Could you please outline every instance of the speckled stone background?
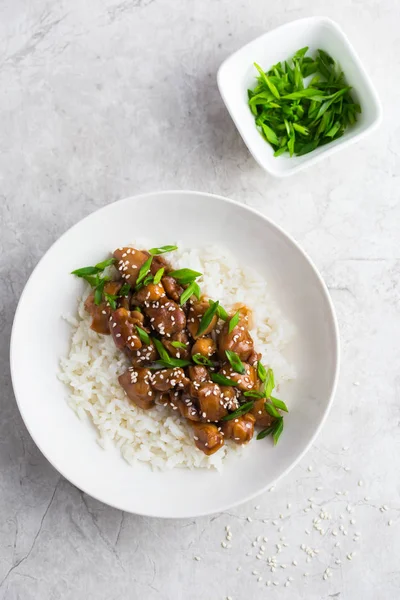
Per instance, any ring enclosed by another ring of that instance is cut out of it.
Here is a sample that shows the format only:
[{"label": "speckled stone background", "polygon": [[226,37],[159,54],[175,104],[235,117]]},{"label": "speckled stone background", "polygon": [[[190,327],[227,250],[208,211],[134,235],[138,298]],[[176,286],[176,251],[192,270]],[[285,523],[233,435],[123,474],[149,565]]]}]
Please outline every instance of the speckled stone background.
[{"label": "speckled stone background", "polygon": [[[291,599],[390,600],[400,599],[400,412],[399,408],[400,268],[399,232],[400,132],[400,6],[396,0],[283,0],[276,2],[225,0],[3,0],[0,4],[0,403],[0,600],[204,600],[280,598]],[[269,216],[295,236],[317,264],[329,286],[340,319],[343,359],[339,388],[333,410],[316,443],[301,464],[273,490],[252,503],[213,517],[177,522],[150,519],[122,513],[89,498],[58,475],[35,447],[21,420],[13,397],[8,366],[8,345],[15,304],[32,269],[49,246],[73,223],[106,203],[140,192],[172,188],[187,188],[219,193],[239,200]],[[322,14],[337,20],[349,35],[379,90],[386,115],[381,129],[371,137],[293,178],[278,181],[266,175],[249,155],[223,105],[216,86],[216,68],[233,51],[265,31],[295,18]],[[266,558],[277,554],[276,571],[268,569]],[[224,550],[225,526],[231,526],[232,539]],[[261,544],[266,547],[260,561],[255,558]],[[308,546],[318,551],[312,559],[307,553]]]}]

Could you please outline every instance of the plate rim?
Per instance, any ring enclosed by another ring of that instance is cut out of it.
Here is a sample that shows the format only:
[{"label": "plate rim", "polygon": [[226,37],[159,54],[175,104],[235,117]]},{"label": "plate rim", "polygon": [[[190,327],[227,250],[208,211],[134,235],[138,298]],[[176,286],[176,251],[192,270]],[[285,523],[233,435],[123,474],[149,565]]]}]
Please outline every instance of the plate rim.
[{"label": "plate rim", "polygon": [[[334,401],[339,379],[341,357],[339,327],[336,313],[333,302],[326,284],[313,261],[292,236],[268,217],[246,204],[221,195],[201,191],[189,190],[175,190],[157,190],[126,197],[107,204],[93,211],[72,225],[54,241],[44,253],[34,268],[26,281],[18,302],[14,315],[11,332],[9,353],[11,380],[15,400],[22,419],[33,441],[50,465],[66,480],[87,495],[109,506],[128,513],[148,517],[168,519],[182,519],[200,517],[222,512],[245,503],[262,494],[285,476],[296,466],[309,450],[321,431],[326,421]],[[211,511],[207,510],[193,513],[183,516],[166,516],[149,512],[137,512],[126,508],[115,502],[109,502],[92,493],[76,482],[73,477],[67,476],[56,465],[33,434],[25,418],[23,409],[17,393],[17,378],[15,362],[16,348],[15,333],[18,318],[25,295],[29,292],[29,286],[39,266],[48,254],[74,229],[97,213],[104,211],[111,210],[114,205],[142,201],[149,197],[159,195],[169,196],[173,195],[206,196],[233,206],[237,206],[252,213],[267,223],[289,241],[302,256],[310,266],[319,283],[328,307],[331,319],[334,347],[334,372],[328,401],[322,416],[313,434],[303,450],[278,477],[264,485],[257,491],[249,494],[239,499],[217,507]]]}]

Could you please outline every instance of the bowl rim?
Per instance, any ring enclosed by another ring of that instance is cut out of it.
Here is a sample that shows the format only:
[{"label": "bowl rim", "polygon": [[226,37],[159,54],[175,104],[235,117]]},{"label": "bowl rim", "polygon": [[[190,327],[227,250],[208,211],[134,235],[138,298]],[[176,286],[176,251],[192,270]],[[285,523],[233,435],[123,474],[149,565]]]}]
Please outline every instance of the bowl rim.
[{"label": "bowl rim", "polygon": [[[340,343],[339,328],[335,309],[327,287],[318,270],[311,259],[291,235],[278,225],[255,209],[235,200],[216,194],[191,190],[159,190],[127,197],[108,204],[93,211],[78,221],[64,232],[45,252],[32,271],[26,282],[18,302],[13,321],[10,340],[10,368],[12,385],[16,403],[23,421],[32,439],[45,458],[59,474],[81,491],[102,503],[122,511],[147,517],[175,519],[200,517],[225,511],[249,501],[262,494],[286,475],[296,466],[308,451],[321,431],[331,409],[337,388],[340,368]],[[16,325],[23,301],[29,290],[29,285],[42,261],[61,241],[61,240],[82,223],[90,219],[93,214],[103,212],[112,211],[113,205],[142,201],[157,195],[171,196],[178,195],[189,195],[193,198],[205,196],[232,206],[236,206],[252,213],[283,235],[302,256],[311,268],[319,283],[329,310],[331,320],[333,339],[334,371],[327,403],[322,416],[313,434],[303,450],[276,479],[270,481],[260,489],[239,499],[217,507],[211,511],[207,510],[182,517],[178,515],[168,516],[144,512],[133,512],[116,502],[111,503],[87,490],[81,483],[77,483],[74,477],[67,476],[55,463],[42,448],[42,444],[34,436],[28,423],[25,419],[24,410],[17,393],[17,381],[20,376],[16,371],[16,343],[15,339]]]},{"label": "bowl rim", "polygon": [[[243,141],[254,159],[261,168],[276,178],[285,178],[297,173],[348,146],[359,141],[372,132],[381,124],[383,114],[382,105],[375,87],[358,54],[348,37],[337,22],[325,16],[315,16],[291,20],[267,31],[237,49],[222,62],[217,71],[217,83],[219,91],[228,112]],[[229,97],[225,92],[224,85],[221,81],[223,72],[227,64],[234,62],[237,56],[257,42],[280,30],[286,29],[295,25],[308,23],[315,24],[325,23],[335,30],[347,50],[354,60],[366,83],[370,95],[368,101],[373,104],[376,111],[376,118],[367,125],[364,130],[358,133],[349,139],[342,139],[340,143],[333,146],[327,144],[317,156],[312,151],[301,164],[294,165],[289,170],[279,171],[270,166],[267,162],[262,163],[253,151],[252,143],[247,140],[246,129],[233,114]]]}]

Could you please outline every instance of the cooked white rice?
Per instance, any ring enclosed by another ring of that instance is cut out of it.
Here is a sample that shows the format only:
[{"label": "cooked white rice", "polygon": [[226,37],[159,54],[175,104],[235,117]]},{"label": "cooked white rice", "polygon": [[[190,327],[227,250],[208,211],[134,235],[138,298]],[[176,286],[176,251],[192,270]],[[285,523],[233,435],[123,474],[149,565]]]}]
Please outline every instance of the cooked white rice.
[{"label": "cooked white rice", "polygon": [[[133,465],[137,460],[150,464],[152,468],[169,469],[176,467],[222,468],[224,458],[229,453],[243,451],[243,447],[229,443],[209,458],[194,446],[192,429],[184,420],[166,407],[158,406],[146,412],[130,403],[118,382],[118,377],[129,365],[129,361],[115,346],[111,337],[98,334],[90,329],[91,318],[85,311],[83,302],[89,290],[79,301],[78,317],[68,319],[73,329],[70,352],[67,357],[61,359],[59,377],[70,389],[68,403],[81,419],[91,418],[98,431],[98,443],[105,448],[111,441],[119,447],[123,457]],[[199,281],[202,292],[211,298],[216,299],[228,310],[236,303],[243,302],[253,310],[254,327],[251,331],[257,351],[262,353],[264,364],[273,368],[276,382],[292,379],[295,374],[292,366],[288,364],[282,352],[293,335],[293,326],[287,322],[270,296],[268,285],[256,272],[244,266],[224,248],[212,247],[184,250],[179,246],[179,250],[172,253],[170,258],[175,268],[189,267],[204,274]],[[139,243],[137,247],[148,247]]]}]

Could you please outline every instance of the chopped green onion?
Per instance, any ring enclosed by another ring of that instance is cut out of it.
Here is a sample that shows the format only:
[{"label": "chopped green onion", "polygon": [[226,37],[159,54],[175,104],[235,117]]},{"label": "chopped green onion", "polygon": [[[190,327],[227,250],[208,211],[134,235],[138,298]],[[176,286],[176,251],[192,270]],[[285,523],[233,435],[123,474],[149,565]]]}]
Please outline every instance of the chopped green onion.
[{"label": "chopped green onion", "polygon": [[265,368],[260,361],[258,361],[257,368],[257,372],[258,378],[262,381],[260,382],[265,382],[267,377],[267,372]]},{"label": "chopped green onion", "polygon": [[259,399],[261,399],[265,397],[263,393],[253,390],[249,390],[251,391],[247,391],[242,394],[246,397],[251,397]]},{"label": "chopped green onion", "polygon": [[157,362],[162,365],[165,368],[172,368],[181,367],[181,368],[192,365],[190,364],[192,363],[188,360],[180,359],[171,357],[170,356],[168,360],[164,360],[162,359]]},{"label": "chopped green onion", "polygon": [[271,425],[268,427],[259,432],[256,438],[258,440],[260,440],[264,438],[274,432],[275,428],[275,423],[272,425]]},{"label": "chopped green onion", "polygon": [[153,279],[154,284],[158,284],[160,282],[165,270],[165,268],[163,267],[159,269],[154,276],[154,281]]},{"label": "chopped green onion", "polygon": [[95,305],[100,305],[102,301],[103,292],[106,281],[102,279],[95,289],[94,300]]},{"label": "chopped green onion", "polygon": [[148,274],[143,281],[141,285],[141,287],[142,287],[146,286],[154,281],[154,279],[152,274]]},{"label": "chopped green onion", "polygon": [[207,330],[213,319],[217,311],[219,304],[218,300],[209,306],[209,308],[205,312],[202,317],[196,335],[199,337]]},{"label": "chopped green onion", "polygon": [[[254,90],[248,90],[248,102],[250,110],[254,117],[256,126],[262,136],[273,148],[274,157],[288,152],[290,156],[302,156],[325,144],[340,138],[348,127],[355,123],[357,119],[356,114],[362,109],[355,103],[351,93],[351,88],[345,81],[344,74],[332,57],[322,50],[318,50],[315,58],[306,55],[308,48],[303,48],[296,52],[290,61],[279,62],[265,72],[257,63],[253,63],[258,72],[257,84]],[[304,80],[313,75],[306,88]]]},{"label": "chopped green onion", "polygon": [[176,270],[169,273],[169,277],[170,276],[176,279],[176,281],[182,285],[189,284],[197,278],[203,275],[196,271],[190,269],[184,268],[182,269]]},{"label": "chopped green onion", "polygon": [[194,363],[199,365],[211,367],[214,367],[214,364],[210,359],[199,353],[198,353],[194,355],[193,354],[192,359]]},{"label": "chopped green onion", "polygon": [[136,287],[143,282],[150,268],[153,258],[151,255],[145,262],[140,269],[139,272],[138,276],[136,280]]},{"label": "chopped green onion", "polygon": [[243,374],[245,373],[245,367],[237,353],[234,353],[236,352],[230,350],[226,350],[225,353],[232,368],[232,369],[238,373]]},{"label": "chopped green onion", "polygon": [[[220,305],[218,305],[217,313],[219,318],[225,321],[229,320],[229,316],[226,310]],[[209,303],[212,304],[213,301],[209,299]]]},{"label": "chopped green onion", "polygon": [[170,357],[167,351],[162,343],[156,338],[152,338],[152,340],[161,359],[168,362],[170,358]]},{"label": "chopped green onion", "polygon": [[162,365],[167,368],[182,367],[191,365],[191,362],[188,360],[180,359],[171,357],[161,342],[156,338],[151,338],[154,344],[161,359],[156,362]]},{"label": "chopped green onion", "polygon": [[119,292],[119,296],[124,297],[128,295],[131,289],[129,284],[128,283],[124,283]]},{"label": "chopped green onion", "polygon": [[93,266],[90,266],[82,268],[72,271],[71,274],[84,278],[88,275],[94,275],[98,273],[102,270],[97,267]]},{"label": "chopped green onion", "polygon": [[283,430],[283,417],[279,417],[275,422],[268,427],[259,432],[256,439],[260,440],[271,434],[273,434],[274,445],[276,445]]},{"label": "chopped green onion", "polygon": [[151,339],[148,333],[143,329],[137,325],[136,326],[137,331],[140,339],[145,345],[147,345],[151,344]]},{"label": "chopped green onion", "polygon": [[273,433],[273,437],[274,445],[276,445],[283,430],[284,424],[282,416],[280,419],[279,419],[274,432]]},{"label": "chopped green onion", "polygon": [[176,250],[177,250],[178,247],[174,245],[166,245],[166,246],[151,248],[149,251],[150,255],[158,255]]},{"label": "chopped green onion", "polygon": [[273,390],[275,386],[274,375],[273,371],[270,367],[267,372],[267,377],[265,383],[265,397],[268,398],[270,397]]},{"label": "chopped green onion", "polygon": [[96,267],[99,271],[103,271],[106,268],[110,266],[116,262],[116,259],[114,258],[110,258],[95,265],[95,269]]},{"label": "chopped green onion", "polygon": [[238,310],[231,319],[230,319],[228,327],[228,333],[230,334],[237,325],[239,321],[240,317],[240,313]]},{"label": "chopped green onion", "polygon": [[249,402],[242,404],[238,409],[231,413],[223,417],[222,417],[221,421],[226,421],[234,419],[247,413],[251,410],[254,404],[254,401],[249,401]]},{"label": "chopped green onion", "polygon": [[181,348],[186,349],[187,347],[188,346],[184,343],[179,341],[173,341],[172,340],[171,345],[176,348]]},{"label": "chopped green onion", "polygon": [[272,416],[279,419],[280,415],[279,413],[273,405],[266,402],[265,402],[264,406],[266,411],[267,412]]},{"label": "chopped green onion", "polygon": [[225,386],[234,386],[234,387],[239,385],[238,382],[228,378],[218,373],[212,373],[210,376],[211,380],[215,383]]},{"label": "chopped green onion", "polygon": [[285,403],[281,400],[278,399],[271,396],[270,399],[270,400],[274,407],[283,411],[288,412],[289,412],[287,407]]},{"label": "chopped green onion", "polygon": [[117,304],[116,302],[118,298],[118,295],[113,295],[106,293],[104,293],[104,295],[105,299],[113,310],[116,310],[117,306]]},{"label": "chopped green onion", "polygon": [[184,290],[180,297],[180,304],[181,306],[186,303],[189,298],[193,295],[195,295],[199,300],[200,296],[200,289],[198,284],[194,281]]}]

